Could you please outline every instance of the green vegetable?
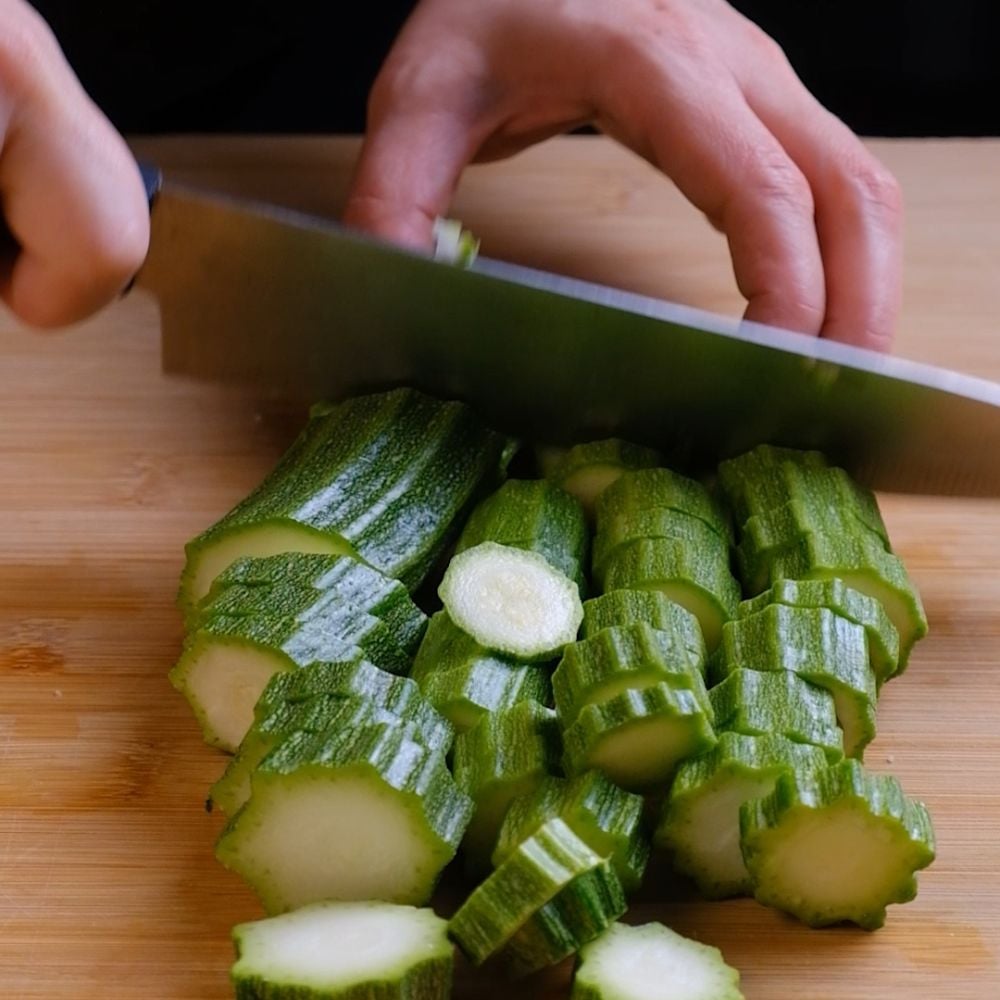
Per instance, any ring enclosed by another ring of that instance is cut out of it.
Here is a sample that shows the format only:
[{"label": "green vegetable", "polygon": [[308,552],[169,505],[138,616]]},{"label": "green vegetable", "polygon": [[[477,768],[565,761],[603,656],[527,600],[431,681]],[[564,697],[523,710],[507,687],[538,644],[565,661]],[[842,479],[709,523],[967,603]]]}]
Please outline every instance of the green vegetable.
[{"label": "green vegetable", "polygon": [[630,893],[639,887],[649,857],[649,844],[642,827],[643,799],[618,787],[598,771],[589,771],[571,780],[554,777],[544,778],[534,790],[513,800],[505,816],[492,857],[493,866],[498,867],[527,839],[549,820],[560,817],[597,855],[609,858],[625,892]]},{"label": "green vegetable", "polygon": [[490,542],[484,542],[455,556],[451,561],[438,591],[445,608],[454,623],[486,648],[527,661],[543,661],[557,656],[565,645],[575,639],[583,614],[578,588],[574,582],[553,567],[539,554]]},{"label": "green vegetable", "polygon": [[574,776],[595,768],[624,788],[637,791],[644,790],[666,781],[681,760],[707,751],[715,744],[711,708],[700,703],[698,697],[689,691],[675,689],[662,683],[636,690],[627,690],[605,702],[587,705],[574,723],[564,730],[563,766],[567,775]]},{"label": "green vegetable", "polygon": [[479,239],[470,231],[464,228],[459,220],[437,217],[434,222],[432,232],[434,243],[434,258],[443,262],[466,268],[472,265],[478,255],[480,244]]},{"label": "green vegetable", "polygon": [[427,901],[442,869],[451,860],[472,815],[472,803],[455,785],[443,755],[407,738],[399,726],[365,725],[331,734],[293,733],[271,750],[252,773],[250,798],[225,827],[215,848],[218,860],[249,882],[270,914],[321,900],[379,900],[420,905]]},{"label": "green vegetable", "polygon": [[485,427],[463,403],[438,401],[409,388],[314,407],[308,425],[261,485],[216,524],[189,543],[179,599],[183,608],[190,608],[206,594],[213,579],[237,558],[249,555],[263,556],[290,551],[356,555],[387,575],[401,579],[411,590],[421,581],[448,540],[458,518],[481,488],[497,480],[511,454],[508,440]]},{"label": "green vegetable", "polygon": [[788,772],[805,773],[826,767],[826,759],[821,749],[794,743],[777,735],[747,736],[723,731],[716,747],[706,755],[684,762],[679,768],[664,806],[654,837],[657,846],[671,850],[675,869],[692,877],[705,898],[718,899],[750,893],[752,887],[742,856],[740,842],[740,808],[744,802],[770,794],[779,775]]},{"label": "green vegetable", "polygon": [[785,911],[816,928],[849,920],[870,931],[883,925],[886,905],[911,901],[917,890],[914,873],[933,862],[935,847],[931,821],[924,804],[906,797],[894,777],[869,773],[855,760],[845,760],[831,769],[795,775],[782,774],[770,796],[748,802],[740,809],[743,853],[758,901]]},{"label": "green vegetable", "polygon": [[571,1000],[742,1000],[739,972],[727,965],[718,949],[683,937],[658,922],[632,926],[615,923],[602,936],[582,948],[572,987]]},{"label": "green vegetable", "polygon": [[485,542],[492,542],[537,553],[545,558],[551,566],[576,583],[582,594],[586,586],[584,572],[589,546],[589,533],[583,508],[577,499],[546,480],[507,480],[498,490],[480,503],[472,513],[458,540],[456,551],[461,552]]},{"label": "green vegetable", "polygon": [[374,1000],[447,1000],[451,995],[454,954],[447,936],[447,923],[430,910],[379,902],[359,902],[321,902],[286,914],[237,925],[232,933],[238,959],[230,972],[237,1000]]},{"label": "green vegetable", "polygon": [[643,623],[606,628],[590,638],[569,645],[552,677],[552,687],[558,714],[563,727],[572,724],[586,705],[604,702],[626,690],[663,683],[673,688],[690,691],[707,711],[708,698],[703,679],[704,659],[693,656],[684,641],[672,633],[658,630]]}]

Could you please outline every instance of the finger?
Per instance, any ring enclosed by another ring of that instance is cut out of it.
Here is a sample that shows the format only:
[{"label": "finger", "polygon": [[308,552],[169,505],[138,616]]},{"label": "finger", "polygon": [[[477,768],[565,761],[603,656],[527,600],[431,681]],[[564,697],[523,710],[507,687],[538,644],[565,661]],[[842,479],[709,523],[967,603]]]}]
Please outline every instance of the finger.
[{"label": "finger", "polygon": [[636,84],[620,87],[621,74],[607,73],[607,77],[618,84],[599,93],[600,122],[607,130],[653,162],[675,181],[685,196],[727,235],[737,283],[747,301],[746,318],[812,334],[820,332],[825,310],[825,283],[809,185],[799,169],[747,104],[731,76],[712,59],[696,53],[691,58],[654,50],[641,53],[642,65],[628,76]]},{"label": "finger", "polygon": [[880,350],[890,349],[901,300],[903,210],[899,186],[890,173],[843,123],[822,106],[800,82],[775,44],[765,36],[744,48],[744,89],[748,102],[806,176],[815,200],[817,229],[826,280],[826,314],[821,333],[827,338]]}]

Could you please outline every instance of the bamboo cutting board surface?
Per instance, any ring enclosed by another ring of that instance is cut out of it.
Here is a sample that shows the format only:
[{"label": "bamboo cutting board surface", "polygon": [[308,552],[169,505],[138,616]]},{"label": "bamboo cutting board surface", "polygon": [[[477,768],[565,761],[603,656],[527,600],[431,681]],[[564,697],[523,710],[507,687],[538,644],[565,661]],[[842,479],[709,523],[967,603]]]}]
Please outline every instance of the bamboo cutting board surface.
[{"label": "bamboo cutting board surface", "polygon": [[[157,313],[153,302],[134,296],[64,335],[39,335],[0,318],[0,997],[16,1000],[144,998],[207,1000],[229,996],[230,926],[260,914],[251,893],[213,861],[212,847],[222,819],[203,810],[204,796],[224,760],[203,745],[188,707],[165,681],[182,636],[173,600],[184,543],[255,485],[294,435],[303,415],[236,390],[166,380],[158,372]],[[993,998],[1000,991],[1000,503],[892,497],[882,503],[891,535],[923,594],[932,628],[904,678],[886,688],[879,710],[879,736],[866,755],[871,767],[892,771],[933,810],[939,841],[938,861],[922,876],[918,901],[891,910],[886,928],[874,934],[848,929],[810,931],[747,900],[705,905],[683,895],[664,874],[653,878],[630,918],[658,919],[720,948],[741,971],[747,1000],[840,1000],[844,998]],[[740,310],[723,242],[652,170],[601,139],[555,141],[507,163],[474,169],[459,191],[454,212],[482,236],[485,252],[730,313]],[[909,208],[905,310],[897,353],[999,380],[1000,142],[873,143],[903,182]],[[335,215],[357,146],[349,140],[180,139],[138,143],[141,151],[188,179]],[[461,970],[457,995],[468,997],[565,997],[566,967],[526,984],[485,983]]]}]

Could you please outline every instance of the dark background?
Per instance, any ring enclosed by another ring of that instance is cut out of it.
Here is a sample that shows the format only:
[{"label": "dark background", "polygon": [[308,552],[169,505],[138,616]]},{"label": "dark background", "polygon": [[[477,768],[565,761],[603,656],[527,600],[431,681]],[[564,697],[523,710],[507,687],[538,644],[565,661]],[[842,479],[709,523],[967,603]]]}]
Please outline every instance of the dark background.
[{"label": "dark background", "polygon": [[[85,0],[36,0],[35,5],[50,22],[84,85],[120,130],[127,132],[199,131],[352,132],[363,131],[365,94],[384,56],[413,3],[395,0],[364,0],[354,3],[259,0],[164,0],[92,2]],[[816,96],[855,130],[866,135],[1000,135],[1000,3],[971,0],[867,0],[736,0],[735,5],[781,42],[800,75]]]}]

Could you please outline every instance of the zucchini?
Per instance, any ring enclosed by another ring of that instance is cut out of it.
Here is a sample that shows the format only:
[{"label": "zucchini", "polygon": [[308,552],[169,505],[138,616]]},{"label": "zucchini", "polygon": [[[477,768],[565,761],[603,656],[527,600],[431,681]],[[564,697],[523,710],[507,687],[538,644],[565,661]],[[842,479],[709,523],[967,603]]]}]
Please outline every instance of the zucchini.
[{"label": "zucchini", "polygon": [[685,938],[658,922],[634,926],[615,923],[604,934],[581,949],[572,987],[571,1000],[742,1000],[739,972],[725,963],[723,956],[717,948]]},{"label": "zucchini", "polygon": [[586,583],[584,573],[589,547],[589,532],[583,508],[576,498],[546,480],[507,480],[497,491],[482,501],[473,511],[458,540],[455,552],[461,552],[485,542],[493,542],[538,553],[562,574],[577,583],[581,593],[585,591]]},{"label": "zucchini", "polygon": [[479,490],[501,476],[512,451],[509,440],[487,428],[463,403],[438,401],[409,388],[314,407],[308,424],[278,464],[255,491],[209,529],[187,544],[179,600],[183,608],[190,608],[206,594],[213,579],[237,558],[249,555],[265,556],[290,551],[355,555],[414,590],[448,541],[453,526]]},{"label": "zucchini", "polygon": [[230,972],[237,1000],[391,1000],[448,1000],[451,994],[455,951],[447,936],[447,923],[430,910],[374,901],[358,902],[320,902],[286,914],[237,925],[232,933],[237,959]]},{"label": "zucchini", "polygon": [[[585,931],[609,924],[626,909],[621,886],[608,861],[595,853],[558,817],[545,822],[533,835],[517,846],[504,862],[469,896],[451,919],[450,933],[468,959],[477,966],[503,951],[507,966],[518,975],[558,961],[574,950],[572,946],[558,954],[538,945],[539,927],[531,927],[520,941],[519,934],[545,906],[558,899],[557,912]],[[574,941],[576,948],[586,942]]]},{"label": "zucchini", "polygon": [[488,651],[455,625],[444,610],[433,616],[411,672],[426,699],[461,732],[469,731],[486,713],[506,710],[521,701],[532,701],[547,705],[552,702],[551,684],[548,669],[541,664],[523,664],[515,659]]},{"label": "zucchini", "polygon": [[596,768],[624,789],[640,791],[665,782],[681,760],[706,752],[716,744],[710,705],[703,705],[692,692],[674,689],[662,683],[636,690],[627,690],[605,702],[585,706],[576,721],[563,731],[564,750],[563,765],[566,774],[571,777]]},{"label": "zucchini", "polygon": [[815,609],[770,605],[757,614],[727,623],[720,648],[710,665],[710,677],[718,683],[739,668],[762,671],[787,670],[830,692],[834,700],[838,722],[843,732],[844,755],[860,757],[875,734],[876,681],[869,663],[865,629],[824,608]]},{"label": "zucchini", "polygon": [[648,624],[655,629],[672,633],[682,641],[695,658],[705,659],[707,654],[704,640],[698,619],[688,610],[655,590],[623,590],[615,590],[584,602],[583,607],[584,615],[579,634],[581,639],[589,639],[605,628],[643,623]]},{"label": "zucchini", "polygon": [[554,777],[544,778],[534,790],[513,800],[505,816],[492,857],[493,867],[499,867],[519,846],[549,820],[560,817],[597,855],[609,858],[625,892],[630,893],[639,887],[649,856],[649,843],[642,826],[643,798],[623,790],[597,771],[589,771],[571,780]]},{"label": "zucchini", "polygon": [[487,867],[507,808],[513,799],[532,790],[558,767],[560,748],[558,725],[554,711],[527,700],[506,710],[486,715],[471,729],[456,736],[453,753],[453,768],[456,785],[474,801],[474,813],[462,844],[469,870],[478,871]]},{"label": "zucchini", "polygon": [[548,452],[541,457],[544,476],[578,499],[582,504],[589,517],[593,518],[601,495],[626,472],[658,466],[662,456],[656,450],[614,438],[575,445],[559,454]]},{"label": "zucchini", "polygon": [[868,773],[856,760],[846,760],[829,769],[801,774],[782,774],[769,796],[746,803],[741,809],[742,850],[758,901],[790,913],[813,928],[849,921],[869,931],[884,925],[887,905],[911,901],[918,891],[914,872],[932,863],[936,851],[932,824],[925,805],[905,796],[897,780],[889,775]]},{"label": "zucchini", "polygon": [[659,591],[694,614],[698,618],[708,651],[713,651],[720,641],[723,624],[735,615],[741,596],[739,585],[730,573],[728,558],[721,547],[696,548],[674,539],[644,539],[624,545],[609,557],[602,588],[607,592],[623,589],[647,589]]},{"label": "zucchini", "polygon": [[797,743],[812,745],[821,749],[830,763],[835,763],[844,757],[844,735],[837,722],[835,699],[830,691],[811,683],[789,670],[762,671],[737,668],[709,692],[717,731],[729,731],[749,736],[762,736],[773,733]]},{"label": "zucchini", "polygon": [[451,560],[438,591],[444,607],[455,624],[486,648],[527,661],[542,661],[556,657],[565,645],[575,639],[583,614],[579,592],[575,583],[553,567],[540,554],[491,542],[484,542],[457,555]]},{"label": "zucchini", "polygon": [[224,828],[216,845],[216,857],[226,867],[241,875],[253,888],[270,914],[322,900],[380,900],[421,906],[428,899],[442,869],[452,859],[472,814],[472,801],[456,787],[442,754],[407,738],[399,726],[372,723],[332,734],[293,733],[271,750],[252,773],[250,798]]},{"label": "zucchini", "polygon": [[776,735],[748,736],[722,731],[716,747],[706,755],[684,762],[679,768],[664,805],[654,836],[654,844],[670,851],[675,869],[693,878],[704,898],[721,899],[750,893],[752,886],[742,856],[740,842],[740,808],[743,803],[770,794],[779,775],[787,772],[804,773],[826,767],[826,757],[819,748],[795,743]]},{"label": "zucchini", "polygon": [[703,679],[705,661],[693,656],[684,642],[672,633],[661,631],[641,623],[607,628],[588,639],[578,641],[566,647],[562,658],[552,677],[552,688],[559,720],[564,727],[572,724],[586,705],[604,702],[626,690],[663,683],[673,688],[690,691],[706,710],[708,698]]},{"label": "zucchini", "polygon": [[868,645],[870,663],[879,685],[892,676],[899,670],[899,634],[878,600],[850,587],[837,577],[820,580],[779,580],[768,590],[754,598],[743,602],[738,609],[738,617],[744,618],[761,611],[770,604],[781,604],[793,607],[826,608],[846,619],[865,628]]}]

